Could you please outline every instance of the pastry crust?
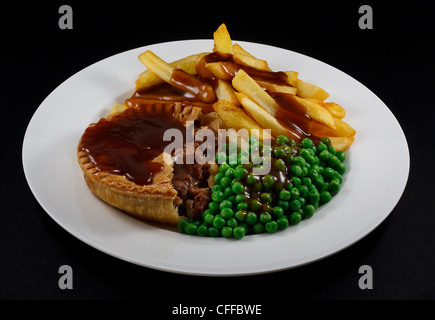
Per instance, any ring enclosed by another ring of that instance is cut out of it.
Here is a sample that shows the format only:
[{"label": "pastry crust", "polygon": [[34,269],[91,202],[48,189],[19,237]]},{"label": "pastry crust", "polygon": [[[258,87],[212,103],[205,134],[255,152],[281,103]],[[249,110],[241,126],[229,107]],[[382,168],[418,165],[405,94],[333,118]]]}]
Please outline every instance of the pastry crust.
[{"label": "pastry crust", "polygon": [[[138,185],[128,179],[124,176],[101,171],[96,166],[89,158],[87,152],[83,151],[77,148],[77,157],[80,167],[83,172],[85,181],[90,190],[97,196],[109,204],[137,218],[152,221],[169,224],[177,224],[181,219],[178,213],[178,207],[182,202],[172,184],[173,170],[173,161],[163,161],[167,158],[162,154],[154,159],[153,161],[163,164],[163,170],[154,175],[152,185]],[[147,107],[154,111],[169,112],[176,118],[181,121],[186,120],[186,121],[195,120],[201,115],[201,109],[197,107],[181,105],[180,103],[148,103]],[[106,116],[107,120],[111,121],[114,116],[120,112]]]}]

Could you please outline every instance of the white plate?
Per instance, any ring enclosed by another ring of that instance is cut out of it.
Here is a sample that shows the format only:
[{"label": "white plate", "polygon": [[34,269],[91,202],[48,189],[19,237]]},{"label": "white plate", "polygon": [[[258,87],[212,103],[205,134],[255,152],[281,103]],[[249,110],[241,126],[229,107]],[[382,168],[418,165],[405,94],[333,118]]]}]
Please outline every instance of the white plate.
[{"label": "white plate", "polygon": [[92,65],[77,73],[64,82],[47,97],[36,111],[28,126],[23,143],[23,166],[28,183],[35,197],[50,217],[71,234],[94,248],[120,259],[146,267],[177,273],[215,276],[256,274],[296,267],[321,259],[337,252],[356,242],[373,230],[390,214],[403,193],[409,173],[409,153],[405,136],[394,116],[383,102],[362,84],[339,70],[315,59],[287,50],[266,45],[237,41],[247,50],[257,57],[266,59],[273,70],[297,70],[301,79],[318,85],[330,93],[329,101],[340,103],[347,111],[346,121],[357,130],[356,140],[348,152],[347,164],[348,168],[341,191],[332,201],[317,210],[313,217],[276,234],[265,234],[248,236],[239,241],[222,238],[202,238],[181,234],[174,230],[139,221],[126,215],[104,203],[94,196],[86,186],[76,159],[76,146],[86,127],[107,114],[114,103],[122,101],[133,93],[134,82],[144,68],[137,57],[148,48],[169,62],[194,53],[209,51],[213,48],[213,40],[190,40],[164,43],[139,48],[115,55]]}]

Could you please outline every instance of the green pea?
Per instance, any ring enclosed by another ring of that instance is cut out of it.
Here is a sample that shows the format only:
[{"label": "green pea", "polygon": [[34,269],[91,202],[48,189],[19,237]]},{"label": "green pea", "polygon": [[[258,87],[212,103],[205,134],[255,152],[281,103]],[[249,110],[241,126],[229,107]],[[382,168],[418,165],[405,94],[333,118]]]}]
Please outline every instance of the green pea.
[{"label": "green pea", "polygon": [[288,210],[289,206],[289,202],[288,201],[280,200],[277,203],[277,205],[281,207],[284,211],[284,212]]},{"label": "green pea", "polygon": [[245,179],[248,175],[248,170],[242,167],[239,167],[235,169],[234,174],[235,177],[241,179]]},{"label": "green pea", "polygon": [[274,162],[274,164],[275,168],[280,171],[285,171],[286,167],[284,160],[280,159],[279,159]]},{"label": "green pea", "polygon": [[309,205],[304,205],[302,209],[303,211],[304,218],[309,218],[313,216],[315,211],[315,207],[313,205],[307,204]]},{"label": "green pea", "polygon": [[208,207],[213,213],[216,213],[220,208],[219,209],[219,204],[213,201],[210,201]]},{"label": "green pea", "polygon": [[259,219],[261,223],[266,223],[272,220],[272,218],[271,214],[267,212],[264,212],[260,214],[260,219]]},{"label": "green pea", "polygon": [[197,233],[197,225],[193,223],[189,223],[185,226],[184,230],[186,234],[192,235],[196,235]]},{"label": "green pea", "polygon": [[317,192],[317,188],[316,190],[310,190],[308,193],[308,200],[310,203],[314,203],[319,201],[320,199],[320,195],[318,191]]},{"label": "green pea", "polygon": [[304,158],[306,160],[308,156],[309,158],[311,155],[310,151],[308,150],[310,149],[302,149],[300,152],[300,156]]},{"label": "green pea", "polygon": [[306,185],[301,185],[298,189],[300,197],[303,198],[307,198],[309,191],[308,186]]},{"label": "green pea", "polygon": [[284,159],[285,163],[289,164],[293,163],[294,159],[294,156],[292,154],[288,154]]},{"label": "green pea", "polygon": [[297,225],[302,219],[302,217],[300,213],[298,212],[294,212],[290,215],[289,219],[289,223],[292,225]]},{"label": "green pea", "polygon": [[331,155],[328,160],[328,162],[327,160],[329,166],[333,168],[337,168],[341,163],[339,159],[336,155]]},{"label": "green pea", "polygon": [[185,233],[185,228],[189,222],[186,220],[180,220],[178,224],[177,225],[178,230],[183,233]]},{"label": "green pea", "polygon": [[238,224],[237,220],[233,217],[232,217],[228,219],[226,224],[228,224],[226,225],[233,228],[238,226]]},{"label": "green pea", "polygon": [[289,140],[286,136],[282,135],[280,135],[276,137],[275,142],[279,145],[283,145],[288,144]]},{"label": "green pea", "polygon": [[263,203],[262,206],[262,212],[266,212],[269,213],[273,212],[273,208],[271,204],[269,203]]},{"label": "green pea", "polygon": [[224,227],[226,223],[226,220],[219,214],[217,214],[214,218],[212,223],[214,227],[218,229],[222,229],[223,225]]},{"label": "green pea", "polygon": [[248,199],[247,195],[243,193],[239,194],[238,193],[235,197],[235,200],[237,204],[247,201]]},{"label": "green pea", "polygon": [[280,217],[280,218],[276,220],[278,227],[279,230],[283,230],[287,228],[289,226],[289,222],[287,217],[285,216],[284,216]]},{"label": "green pea", "polygon": [[230,169],[227,169],[225,173],[225,177],[227,177],[232,180],[233,179],[234,179],[235,174],[235,170],[232,168],[228,168]]},{"label": "green pea", "polygon": [[296,211],[300,209],[301,207],[301,202],[297,199],[295,199],[290,202],[289,206],[292,211]]},{"label": "green pea", "polygon": [[318,156],[320,160],[327,162],[330,157],[331,157],[331,153],[327,150],[324,150],[320,152]]},{"label": "green pea", "polygon": [[239,194],[243,192],[244,191],[244,187],[242,183],[240,182],[236,182],[232,185],[232,189],[235,194]]},{"label": "green pea", "polygon": [[256,214],[255,213],[251,211],[252,212],[248,212],[247,216],[246,214],[246,218],[245,220],[247,224],[253,225],[257,222],[258,218]]},{"label": "green pea", "polygon": [[246,212],[243,210],[238,210],[234,216],[235,219],[239,222],[241,222],[245,221],[246,217]]},{"label": "green pea", "polygon": [[274,206],[276,207],[273,207],[273,214],[276,219],[280,218],[284,215],[284,211],[282,207],[278,206]]},{"label": "green pea", "polygon": [[324,177],[328,179],[329,180],[331,180],[335,172],[335,170],[330,167],[325,167],[323,173]]},{"label": "green pea", "polygon": [[346,154],[342,151],[338,151],[337,150],[336,155],[342,163],[343,162],[344,162],[346,158]]},{"label": "green pea", "polygon": [[254,233],[259,234],[264,232],[265,228],[263,223],[259,222],[255,224],[252,229]]},{"label": "green pea", "polygon": [[271,203],[273,202],[273,198],[271,193],[269,193],[265,192],[260,195],[260,198],[263,203]]},{"label": "green pea", "polygon": [[290,173],[295,176],[299,177],[302,176],[303,172],[302,168],[298,165],[294,165],[290,167]]},{"label": "green pea", "polygon": [[197,227],[197,231],[196,229],[197,235],[202,236],[207,236],[208,234],[208,228],[204,225],[200,225],[202,226]]},{"label": "green pea", "polygon": [[214,227],[209,227],[207,231],[208,232],[208,236],[213,237],[219,237],[220,234],[219,229],[218,229]]},{"label": "green pea", "polygon": [[233,234],[233,228],[228,226],[224,226],[221,230],[221,235],[226,238],[228,238],[232,236]]},{"label": "green pea", "polygon": [[224,173],[228,170],[227,169],[231,168],[230,167],[229,164],[225,162],[225,163],[220,164],[218,171],[220,173],[226,174]]},{"label": "green pea", "polygon": [[280,147],[274,147],[273,150],[273,155],[277,158],[282,158],[286,156],[286,153],[284,149]]},{"label": "green pea", "polygon": [[320,193],[320,197],[319,202],[323,204],[328,202],[330,201],[332,197],[330,192],[326,191],[324,191]]},{"label": "green pea", "polygon": [[336,155],[336,151],[332,146],[328,146],[328,150],[332,155]]},{"label": "green pea", "polygon": [[321,137],[321,142],[325,144],[325,145],[329,147],[330,145],[331,147],[331,140],[327,137],[323,137],[322,139]]},{"label": "green pea", "polygon": [[279,199],[282,200],[287,201],[291,199],[291,192],[287,190],[281,190],[279,194]]},{"label": "green pea", "polygon": [[278,225],[276,221],[271,221],[265,224],[265,228],[268,233],[275,233],[278,229]]},{"label": "green pea", "polygon": [[234,195],[231,196],[226,199],[229,200],[232,204],[233,207],[237,205],[236,200]]},{"label": "green pea", "polygon": [[236,210],[240,210],[244,211],[248,210],[248,204],[245,202],[240,202],[242,203],[238,203],[236,208],[238,209]]},{"label": "green pea", "polygon": [[[290,190],[291,199],[298,199],[300,197],[300,193],[298,188],[295,187]],[[290,200],[288,199],[282,199],[285,200]]]},{"label": "green pea", "polygon": [[292,178],[292,183],[294,187],[299,187],[301,184],[301,179],[299,177],[295,176],[293,177]]},{"label": "green pea", "polygon": [[212,224],[214,219],[214,215],[212,214],[206,214],[203,218],[204,222],[206,222],[208,224]]},{"label": "green pea", "polygon": [[254,184],[257,180],[257,179],[253,173],[251,173],[247,176],[246,181],[246,182],[249,186],[250,185]]},{"label": "green pea", "polygon": [[337,179],[332,179],[330,183],[329,182],[329,186],[328,190],[331,194],[332,195],[337,195],[340,190],[341,184],[340,186],[340,181]]},{"label": "green pea", "polygon": [[241,226],[238,226],[234,228],[233,233],[233,237],[236,239],[240,239],[244,237],[246,233],[246,229],[245,228]]},{"label": "green pea", "polygon": [[222,186],[219,184],[217,184],[212,187],[212,192],[221,191],[223,191]]},{"label": "green pea", "polygon": [[230,177],[225,176],[219,181],[221,182],[219,182],[222,188],[224,189],[229,186],[230,186],[232,179],[228,178]]},{"label": "green pea", "polygon": [[272,175],[268,174],[262,178],[262,180],[263,186],[267,189],[268,189],[272,188],[274,183],[275,183],[275,179]]},{"label": "green pea", "polygon": [[344,163],[340,163],[336,168],[337,172],[341,174],[344,174],[346,170],[346,165]]},{"label": "green pea", "polygon": [[255,199],[253,199],[250,204],[250,206],[251,210],[256,211],[260,210],[262,208],[262,204],[259,200]]},{"label": "green pea", "polygon": [[225,188],[224,192],[223,192],[225,197],[227,198],[231,196],[235,195],[230,186],[229,186]]},{"label": "green pea", "polygon": [[301,142],[301,146],[304,148],[309,148],[313,146],[313,142],[312,140],[308,138],[304,138]]},{"label": "green pea", "polygon": [[233,216],[234,213],[232,209],[227,207],[221,210],[220,214],[224,219],[228,219]]},{"label": "green pea", "polygon": [[213,191],[211,197],[213,201],[219,203],[224,200],[224,193],[221,191],[215,191],[214,193]]},{"label": "green pea", "polygon": [[294,161],[295,165],[296,165],[302,168],[303,167],[306,165],[306,162],[304,158],[300,156],[296,156],[295,158],[294,156]]},{"label": "green pea", "polygon": [[226,199],[222,201],[219,205],[219,209],[221,210],[225,208],[232,208],[232,204],[231,201],[230,201]]}]

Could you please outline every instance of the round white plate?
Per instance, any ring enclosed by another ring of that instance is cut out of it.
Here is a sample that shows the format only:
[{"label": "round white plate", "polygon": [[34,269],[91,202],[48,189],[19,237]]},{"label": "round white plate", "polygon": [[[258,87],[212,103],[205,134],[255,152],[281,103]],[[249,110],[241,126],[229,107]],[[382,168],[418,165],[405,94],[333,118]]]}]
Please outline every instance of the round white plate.
[{"label": "round white plate", "polygon": [[218,238],[206,238],[184,235],[173,229],[139,221],[109,206],[93,195],[87,187],[76,159],[76,146],[87,125],[107,115],[112,105],[127,98],[133,93],[134,83],[140,73],[145,69],[138,59],[138,55],[146,50],[151,50],[168,62],[199,52],[210,52],[213,47],[213,40],[190,40],[164,43],[143,47],[118,54],[94,64],[75,74],[53,91],[38,108],[29,124],[24,138],[22,154],[25,174],[29,185],[35,197],[50,217],[71,234],[96,249],[123,260],[146,267],[177,273],[220,276],[256,274],[296,267],[321,259],[337,252],[356,242],[373,230],[390,214],[403,193],[409,173],[409,154],[406,139],[397,121],[386,105],[365,86],[339,70],[315,59],[285,49],[259,44],[236,41],[252,54],[268,61],[273,71],[297,70],[301,79],[316,84],[330,93],[329,101],[337,102],[347,110],[346,121],[357,130],[356,140],[347,153],[346,163],[348,167],[340,193],[327,204],[319,208],[313,217],[278,233],[246,236],[241,240]]}]

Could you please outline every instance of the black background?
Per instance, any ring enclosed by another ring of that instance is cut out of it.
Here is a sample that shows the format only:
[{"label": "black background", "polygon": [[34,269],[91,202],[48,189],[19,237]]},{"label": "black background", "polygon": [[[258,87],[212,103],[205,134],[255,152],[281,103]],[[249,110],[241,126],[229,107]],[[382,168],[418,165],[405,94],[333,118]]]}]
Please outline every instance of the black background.
[{"label": "black background", "polygon": [[[1,139],[2,182],[1,187],[0,242],[0,298],[4,300],[140,300],[140,308],[157,310],[162,317],[180,303],[192,305],[243,304],[263,304],[263,314],[297,308],[301,300],[433,300],[435,296],[435,224],[433,187],[434,167],[433,109],[434,63],[434,7],[429,1],[395,2],[350,1],[296,2],[288,1],[218,2],[183,2],[81,1],[45,1],[44,5],[23,2],[1,7],[2,52]],[[340,69],[364,84],[386,103],[403,128],[409,144],[411,163],[409,180],[402,198],[387,219],[372,232],[356,244],[326,259],[295,269],[257,276],[220,278],[179,275],[148,269],[119,260],[98,251],[76,239],[55,223],[42,209],[29,190],[22,168],[21,150],[25,129],[33,114],[45,97],[70,76],[91,64],[117,53],[145,45],[174,40],[205,38],[210,40],[213,32],[222,22],[226,23],[232,38],[278,46],[316,58]],[[66,263],[74,270],[73,290],[60,290],[58,286],[58,268]],[[358,7],[367,3],[373,8],[374,30],[360,30]],[[73,8],[73,30],[61,30],[58,26],[59,6],[67,3]],[[361,290],[358,285],[360,265],[370,265],[373,269],[373,290]]]}]

